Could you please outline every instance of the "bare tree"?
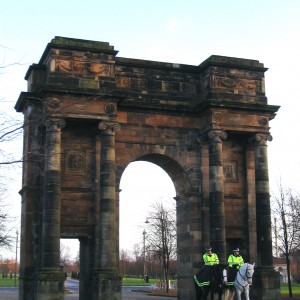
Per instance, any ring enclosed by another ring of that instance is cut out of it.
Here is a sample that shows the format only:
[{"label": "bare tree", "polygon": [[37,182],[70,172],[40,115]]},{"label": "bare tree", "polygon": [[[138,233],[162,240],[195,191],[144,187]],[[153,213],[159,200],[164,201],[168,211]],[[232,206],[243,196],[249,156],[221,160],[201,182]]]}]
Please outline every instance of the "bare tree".
[{"label": "bare tree", "polygon": [[1,195],[3,191],[3,189],[0,189],[0,249],[2,248],[11,249],[12,245],[14,241],[15,240],[11,234],[12,230],[12,228],[8,228],[8,223],[9,225],[12,220],[11,217],[9,215],[8,211],[3,203],[3,200],[1,199]]},{"label": "bare tree", "polygon": [[128,273],[128,269],[131,259],[129,254],[127,250],[122,249],[120,252],[119,268],[122,276],[125,277]]},{"label": "bare tree", "polygon": [[[18,172],[19,164],[22,160],[18,155],[20,152],[20,143],[19,141],[13,145],[13,142],[17,140],[21,136],[23,125],[19,119],[9,113],[8,104],[12,103],[14,102],[8,100],[6,95],[2,94],[5,89],[6,82],[5,81],[6,75],[11,71],[13,67],[21,65],[21,63],[5,63],[5,59],[6,55],[4,55],[0,64],[0,73],[1,79],[0,98],[1,102],[0,113],[0,249],[6,248],[6,249],[11,250],[15,240],[14,236],[16,228],[16,224],[14,224],[16,218],[12,216],[12,209],[11,205],[12,201],[10,194],[11,190],[10,185],[16,177],[16,173]],[[0,44],[0,48],[5,50],[5,51],[10,49]],[[13,111],[13,103],[11,109]]]},{"label": "bare tree", "polygon": [[153,210],[149,213],[149,217],[147,219],[149,223],[149,226],[147,234],[147,240],[149,248],[153,258],[157,258],[162,264],[164,276],[166,290],[167,294],[169,290],[169,272],[170,260],[176,257],[177,242],[176,237],[176,219],[175,208],[168,208],[161,203],[155,203],[152,207]]},{"label": "bare tree", "polygon": [[14,224],[13,223],[15,219],[10,213],[10,208],[8,204],[7,197],[8,192],[7,189],[7,183],[9,179],[4,177],[5,172],[3,172],[3,168],[1,168],[0,177],[0,249],[3,248],[10,250],[12,250],[12,246],[15,241],[14,233],[16,228]]},{"label": "bare tree", "polygon": [[275,238],[276,242],[276,246],[278,249],[284,256],[286,260],[287,268],[288,282],[289,292],[289,296],[292,297],[291,278],[291,256],[299,250],[300,244],[300,195],[288,188],[284,188],[280,183],[278,187],[278,195],[272,195],[272,211],[276,225],[276,227],[274,223]]},{"label": "bare tree", "polygon": [[71,252],[70,247],[65,245],[62,243],[60,243],[60,262],[64,264],[65,265],[70,265],[72,261]]}]

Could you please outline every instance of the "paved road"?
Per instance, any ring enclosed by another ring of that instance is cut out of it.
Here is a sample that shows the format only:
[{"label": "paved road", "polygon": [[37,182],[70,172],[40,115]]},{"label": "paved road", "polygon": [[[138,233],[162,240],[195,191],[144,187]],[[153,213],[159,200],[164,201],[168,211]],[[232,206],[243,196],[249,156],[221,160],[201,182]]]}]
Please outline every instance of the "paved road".
[{"label": "paved road", "polygon": [[[157,300],[169,300],[176,299],[173,297],[168,297],[156,296],[150,295],[145,292],[145,287],[123,287],[122,290],[122,300],[150,300],[148,299]],[[79,290],[78,281],[72,280],[68,280],[67,283],[67,288],[70,292],[65,294],[65,300],[79,300]],[[12,287],[8,288],[0,287],[0,300],[18,300],[18,288],[16,287]]]}]

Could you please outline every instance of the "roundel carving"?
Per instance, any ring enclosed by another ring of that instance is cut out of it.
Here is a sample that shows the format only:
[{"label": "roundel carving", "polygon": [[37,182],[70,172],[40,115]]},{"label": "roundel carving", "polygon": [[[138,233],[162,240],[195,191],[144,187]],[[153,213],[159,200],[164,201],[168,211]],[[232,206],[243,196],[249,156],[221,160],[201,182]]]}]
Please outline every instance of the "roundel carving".
[{"label": "roundel carving", "polygon": [[51,110],[56,110],[60,108],[60,101],[58,99],[54,98],[48,98],[46,104],[47,102],[47,108]]},{"label": "roundel carving", "polygon": [[223,118],[222,119],[222,114],[220,113],[216,113],[214,117],[216,123],[217,122],[221,122]]},{"label": "roundel carving", "polygon": [[105,112],[109,114],[113,114],[116,110],[116,106],[112,103],[108,104],[105,106]]},{"label": "roundel carving", "polygon": [[269,123],[268,122],[267,118],[263,117],[259,119],[259,122],[260,126],[265,126]]}]

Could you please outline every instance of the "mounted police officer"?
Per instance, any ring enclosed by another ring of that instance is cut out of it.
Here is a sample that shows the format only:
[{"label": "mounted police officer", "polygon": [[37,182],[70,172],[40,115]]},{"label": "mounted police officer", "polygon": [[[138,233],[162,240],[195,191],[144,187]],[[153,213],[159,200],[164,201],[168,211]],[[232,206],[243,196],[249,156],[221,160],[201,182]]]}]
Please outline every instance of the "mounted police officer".
[{"label": "mounted police officer", "polygon": [[213,253],[211,247],[206,247],[206,253],[203,254],[203,261],[204,265],[197,275],[194,276],[195,281],[198,286],[202,288],[202,287],[207,286],[210,284],[210,279],[212,272],[212,267],[219,264],[219,259],[216,253]]},{"label": "mounted police officer", "polygon": [[237,248],[233,250],[233,254],[231,254],[228,258],[228,263],[229,267],[239,269],[244,263],[243,257],[240,255],[240,251],[239,248]]},{"label": "mounted police officer", "polygon": [[212,266],[218,264],[219,264],[219,259],[217,255],[217,254],[212,252],[212,248],[211,247],[207,247],[206,249],[206,253],[204,254],[203,255],[203,261],[206,266]]},{"label": "mounted police officer", "polygon": [[236,275],[239,269],[244,263],[243,257],[240,255],[240,251],[239,248],[235,248],[237,249],[234,249],[232,254],[230,255],[229,256],[227,261],[228,263],[228,280],[226,284],[228,286],[233,286],[235,281]]}]

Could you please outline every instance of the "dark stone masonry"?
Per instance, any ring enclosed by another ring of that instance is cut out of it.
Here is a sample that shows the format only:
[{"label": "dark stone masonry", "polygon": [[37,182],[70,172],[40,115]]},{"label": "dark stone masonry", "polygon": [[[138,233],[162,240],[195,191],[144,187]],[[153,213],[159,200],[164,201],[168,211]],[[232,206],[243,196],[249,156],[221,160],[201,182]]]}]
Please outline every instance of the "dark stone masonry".
[{"label": "dark stone masonry", "polygon": [[267,142],[272,140],[269,123],[275,116],[280,106],[268,105],[264,84],[264,74],[267,70],[260,61],[213,55],[197,66],[118,57],[115,48],[107,43],[60,37],[55,37],[47,46],[39,62],[30,66],[25,78],[28,82],[28,91],[21,93],[14,109],[24,114],[24,152],[23,185],[20,192],[22,199],[21,264],[19,300],[64,300],[63,285],[64,275],[59,266],[60,238],[78,238],[80,242],[80,299],[100,300],[121,299],[121,279],[118,269],[119,246],[118,242],[119,214],[119,186],[122,173],[130,162],[142,160],[154,163],[166,171],[172,180],[176,190],[178,254],[178,299],[195,299],[193,276],[198,270],[204,246],[211,245],[223,264],[234,247],[239,247],[246,261],[256,264],[251,299],[279,299],[279,278],[272,266],[272,246],[267,153]]}]

